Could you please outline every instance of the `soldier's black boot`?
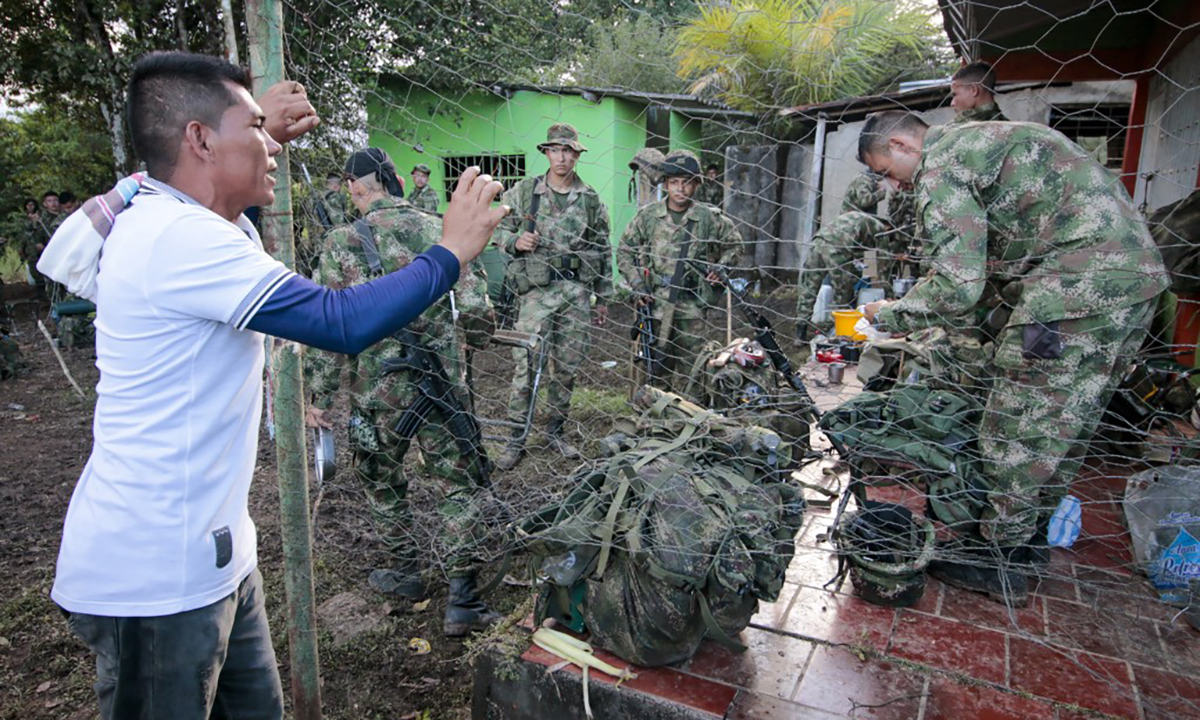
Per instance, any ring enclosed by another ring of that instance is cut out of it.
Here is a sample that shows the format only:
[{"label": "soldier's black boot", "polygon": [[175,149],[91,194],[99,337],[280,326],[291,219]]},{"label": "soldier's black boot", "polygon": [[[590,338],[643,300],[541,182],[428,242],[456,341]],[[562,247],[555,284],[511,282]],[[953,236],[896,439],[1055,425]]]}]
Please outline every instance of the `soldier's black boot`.
[{"label": "soldier's black boot", "polygon": [[1015,607],[1025,607],[1028,601],[1028,579],[1019,564],[1023,562],[1027,548],[1023,546],[999,548],[998,554],[990,549],[963,551],[953,560],[935,560],[930,563],[928,570],[931,576],[949,585],[970,591],[985,594],[994,601]]},{"label": "soldier's black boot", "polygon": [[491,610],[481,599],[476,596],[475,574],[450,579],[447,607],[444,618],[443,632],[446,637],[462,637],[473,631],[483,629],[501,620],[503,616]]},{"label": "soldier's black boot", "polygon": [[425,586],[418,567],[414,561],[402,561],[393,568],[373,570],[369,575],[368,584],[375,591],[386,596],[397,597],[407,600],[418,601],[425,597]]},{"label": "soldier's black boot", "polygon": [[550,446],[555,450],[568,459],[577,459],[581,457],[579,451],[566,441],[564,429],[565,420],[561,419],[551,421],[549,425],[547,431]]}]

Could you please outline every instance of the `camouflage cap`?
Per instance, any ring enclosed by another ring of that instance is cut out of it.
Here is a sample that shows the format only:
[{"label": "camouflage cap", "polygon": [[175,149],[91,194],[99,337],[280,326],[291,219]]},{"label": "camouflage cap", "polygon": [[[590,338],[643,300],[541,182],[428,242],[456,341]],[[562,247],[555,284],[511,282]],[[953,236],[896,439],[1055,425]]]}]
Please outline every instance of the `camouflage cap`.
[{"label": "camouflage cap", "polygon": [[415,173],[419,172],[427,175],[431,175],[431,169],[427,164],[421,163],[414,166],[411,172]]},{"label": "camouflage cap", "polygon": [[563,123],[556,123],[547,130],[547,140],[537,146],[538,152],[544,152],[549,146],[563,146],[568,147],[580,153],[586,152],[587,148],[578,141],[578,133],[573,126]]},{"label": "camouflage cap", "polygon": [[695,154],[687,150],[673,150],[667,154],[661,167],[663,177],[698,177],[702,174],[699,160]]},{"label": "camouflage cap", "polygon": [[661,151],[653,148],[643,148],[634,155],[629,164],[630,169],[637,171],[640,170],[648,176],[655,183],[659,182],[661,178],[661,167],[665,157]]}]

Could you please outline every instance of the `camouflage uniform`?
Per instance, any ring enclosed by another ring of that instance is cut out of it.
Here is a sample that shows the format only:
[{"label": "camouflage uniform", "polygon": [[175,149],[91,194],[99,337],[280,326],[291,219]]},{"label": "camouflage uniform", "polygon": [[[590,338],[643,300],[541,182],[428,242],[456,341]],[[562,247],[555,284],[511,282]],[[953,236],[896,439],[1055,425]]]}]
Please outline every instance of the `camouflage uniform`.
[{"label": "camouflage uniform", "polygon": [[323,200],[333,227],[349,223],[351,222],[353,218],[346,193],[340,190],[327,190],[323,195]]},{"label": "camouflage uniform", "polygon": [[[431,184],[427,183],[424,188],[416,188],[414,178],[414,188],[407,199],[413,206],[426,211],[434,213],[438,212],[439,206],[438,194]],[[422,163],[412,167],[412,174],[423,173],[428,181],[431,174],[431,168],[426,164]]]},{"label": "camouflage uniform", "polygon": [[[45,247],[49,242],[54,233],[66,218],[66,213],[52,213],[40,208],[36,220],[27,223],[22,255],[26,262],[30,273],[39,289],[43,289],[53,302],[61,301],[66,295],[65,287],[44,276],[37,270],[36,265]],[[43,246],[40,250],[37,245]]]},{"label": "camouflage uniform", "polygon": [[[598,305],[608,305],[612,295],[610,268],[610,223],[608,210],[597,193],[577,176],[565,195],[551,188],[542,176],[522,180],[505,193],[503,202],[513,210],[501,223],[494,236],[495,244],[512,256],[507,273],[519,296],[519,308],[515,331],[538,334],[548,346],[547,395],[551,435],[558,434],[566,420],[576,375],[586,352],[592,293],[596,293]],[[532,372],[526,351],[514,347],[513,358],[516,365],[509,403],[509,420],[522,423],[531,401]],[[535,192],[540,196],[535,220],[539,241],[534,252],[519,252],[514,243],[526,231]],[[563,263],[578,265],[576,269],[560,268]]]},{"label": "camouflage uniform", "polygon": [[720,179],[715,180],[711,180],[705,177],[702,181],[694,196],[695,200],[715,207],[720,208],[722,204],[724,196],[724,186]]},{"label": "camouflage uniform", "polygon": [[864,171],[854,178],[848,185],[845,192],[841,208],[842,213],[854,211],[871,214],[877,214],[879,204],[886,196],[886,191],[883,185],[881,177],[873,173]]},{"label": "camouflage uniform", "polygon": [[1005,122],[1010,121],[1002,112],[995,103],[990,103],[986,105],[970,109],[957,114],[955,118],[950,121],[950,124],[960,124],[970,122],[982,122],[986,121]]},{"label": "camouflage uniform", "polygon": [[814,239],[805,267],[800,276],[798,289],[797,326],[808,326],[819,332],[826,332],[832,324],[812,325],[811,320],[818,294],[825,278],[829,277],[833,292],[831,308],[845,309],[856,306],[854,288],[862,273],[854,266],[854,261],[862,258],[864,250],[876,247],[876,236],[887,228],[886,224],[875,215],[851,210],[840,215],[821,229]]},{"label": "camouflage uniform", "polygon": [[[400,561],[413,559],[415,549],[404,534],[413,523],[407,495],[409,482],[403,462],[410,443],[394,435],[393,428],[419,395],[407,373],[379,374],[380,364],[403,353],[401,344],[391,337],[349,359],[351,418],[349,435],[358,477],[363,481],[386,546]],[[444,417],[436,409],[416,435],[419,461],[428,477],[436,484],[443,525],[441,535],[449,578],[470,576],[472,551],[484,537],[477,497],[479,470],[477,459],[463,454],[450,432],[441,427]],[[363,218],[372,226],[384,272],[394,272],[441,240],[440,220],[416,210],[399,198],[373,201]],[[341,226],[328,233],[315,280],[333,289],[361,284],[377,276],[369,266],[358,234],[352,226]],[[407,327],[427,349],[438,354],[452,383],[459,379],[460,359],[448,298],[443,298]],[[468,342],[483,344],[493,328],[483,280],[464,272],[455,289],[457,305]],[[305,365],[317,408],[328,408],[338,387],[343,356],[312,350]],[[468,400],[464,387],[456,391],[465,406]]]},{"label": "camouflage uniform", "polygon": [[618,250],[618,266],[623,277],[635,292],[653,296],[658,348],[663,357],[662,365],[668,377],[659,378],[655,385],[682,393],[688,384],[688,375],[704,345],[703,329],[705,308],[716,306],[718,292],[704,278],[704,271],[689,263],[686,268],[670,326],[664,329],[664,316],[669,304],[670,287],[688,222],[695,222],[687,257],[729,268],[737,256],[741,238],[733,222],[718,209],[710,205],[693,202],[677,225],[673,220],[664,201],[641,209],[624,231]]},{"label": "camouflage uniform", "polygon": [[429,212],[436,213],[439,207],[439,201],[436,192],[430,184],[422,188],[414,188],[408,199],[413,206]]},{"label": "camouflage uniform", "polygon": [[1001,546],[1021,545],[1031,538],[1047,501],[1068,485],[1080,465],[1079,452],[1092,435],[1122,373],[1122,366],[1144,340],[1156,298],[1169,284],[1161,256],[1121,184],[1083,150],[1056,131],[1032,123],[985,122],[959,124],[928,130],[916,180],[918,230],[929,246],[931,272],[905,298],[880,310],[877,322],[886,330],[905,333],[936,325],[975,326],[989,284],[1011,301],[1008,317],[997,336],[994,364],[1000,377],[989,394],[981,430],[980,449],[989,486],[987,506],[982,509],[981,533]]}]

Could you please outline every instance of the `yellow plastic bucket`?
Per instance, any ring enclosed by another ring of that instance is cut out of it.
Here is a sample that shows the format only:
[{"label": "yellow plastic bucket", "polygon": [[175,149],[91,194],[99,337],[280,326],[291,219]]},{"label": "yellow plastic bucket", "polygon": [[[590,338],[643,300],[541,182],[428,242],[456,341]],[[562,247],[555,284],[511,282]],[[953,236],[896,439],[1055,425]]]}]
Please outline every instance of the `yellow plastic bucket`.
[{"label": "yellow plastic bucket", "polygon": [[835,335],[839,336],[848,337],[856,341],[866,340],[866,336],[855,332],[854,327],[858,320],[864,316],[857,310],[835,310],[831,312],[834,319]]}]

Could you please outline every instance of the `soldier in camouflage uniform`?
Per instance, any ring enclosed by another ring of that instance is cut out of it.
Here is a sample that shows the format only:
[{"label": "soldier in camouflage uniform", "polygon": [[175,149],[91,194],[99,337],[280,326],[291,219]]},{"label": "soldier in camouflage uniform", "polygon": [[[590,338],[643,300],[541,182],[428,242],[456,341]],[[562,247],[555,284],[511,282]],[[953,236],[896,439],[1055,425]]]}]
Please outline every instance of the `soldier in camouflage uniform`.
[{"label": "soldier in camouflage uniform", "polygon": [[833,309],[848,309],[857,305],[854,289],[862,274],[853,261],[863,259],[863,251],[876,247],[876,236],[887,229],[887,224],[875,215],[859,211],[852,211],[843,213],[822,228],[815,236],[804,268],[799,277],[797,312],[797,335],[802,341],[819,334],[827,334],[832,326],[832,320],[818,324],[811,321],[820,289],[827,277],[834,292],[829,307]]},{"label": "soldier in camouflage uniform", "polygon": [[[578,458],[580,453],[563,437],[575,378],[586,352],[591,294],[596,294],[596,323],[605,324],[612,292],[610,273],[610,223],[608,211],[596,191],[581,180],[574,169],[581,153],[586,151],[572,125],[556,124],[549,128],[546,141],[537,147],[551,163],[546,175],[523,179],[505,193],[503,203],[513,209],[495,231],[495,244],[512,257],[507,271],[520,302],[515,331],[538,334],[548,346],[547,395],[549,418],[547,433],[552,447],[565,457]],[[515,370],[508,409],[510,422],[523,423],[532,398],[533,369],[524,350],[513,348]],[[513,437],[496,463],[502,471],[518,464],[524,449],[514,428]]]},{"label": "soldier in camouflage uniform", "polygon": [[660,167],[664,159],[663,153],[657,149],[647,147],[638,151],[630,161],[629,166],[634,173],[631,179],[628,197],[631,202],[635,201],[639,208],[660,201],[662,196]]},{"label": "soldier in camouflage uniform", "polygon": [[[347,360],[349,366],[351,413],[349,433],[356,474],[363,482],[384,543],[395,559],[395,568],[373,570],[369,582],[377,591],[415,600],[424,596],[414,545],[405,537],[414,524],[408,500],[409,479],[403,463],[411,442],[396,435],[394,428],[420,394],[415,385],[421,379],[404,372],[382,374],[382,363],[405,353],[401,341],[392,337]],[[352,286],[395,271],[438,242],[441,235],[440,220],[413,208],[398,196],[400,185],[390,160],[382,151],[373,148],[355,153],[346,164],[352,197],[370,231],[365,238],[361,226],[340,225],[327,235],[316,281],[333,289]],[[415,435],[424,476],[436,485],[443,525],[441,538],[450,590],[444,628],[446,635],[461,635],[498,619],[475,594],[475,572],[471,555],[484,539],[478,496],[483,458],[464,453],[447,427],[442,411],[435,408]],[[449,298],[444,298],[406,328],[427,349],[439,356],[451,381],[457,384],[462,366]],[[480,347],[495,328],[483,280],[465,272],[454,292],[467,342]],[[306,367],[314,400],[310,423],[327,426],[323,415],[338,388],[343,356],[312,350]],[[368,242],[373,236],[379,267],[373,268]],[[464,387],[453,388],[465,407],[468,400]]]},{"label": "soldier in camouflage uniform", "polygon": [[950,124],[983,121],[1008,121],[995,103],[995,91],[996,77],[991,65],[984,62],[975,62],[965,66],[954,74],[951,85],[952,98],[951,105],[956,111],[956,116]]},{"label": "soldier in camouflage uniform", "polygon": [[[915,182],[919,232],[929,248],[931,272],[903,299],[889,304],[872,303],[866,315],[884,330],[906,333],[937,325],[968,327],[976,323],[989,285],[1007,300],[992,360],[999,377],[988,394],[978,443],[987,482],[986,501],[980,502],[978,530],[990,555],[1025,561],[1035,556],[1026,547],[1079,469],[1083,448],[1092,435],[1127,363],[1146,336],[1157,298],[1169,283],[1161,256],[1121,184],[1083,150],[1059,133],[1037,124],[996,122],[930,128],[914,115],[894,110],[872,116],[863,129],[858,153],[873,169],[901,182]],[[1027,579],[1010,564],[942,562],[930,569],[949,583],[1023,603]]]},{"label": "soldier in camouflage uniform", "polygon": [[718,208],[722,207],[725,187],[719,175],[719,167],[715,164],[710,164],[705,171],[705,176],[696,192],[694,199],[699,202],[705,203]]},{"label": "soldier in camouflage uniform", "polygon": [[[666,155],[663,167],[667,199],[641,209],[625,230],[618,249],[618,265],[623,278],[636,295],[635,303],[652,303],[657,345],[665,377],[653,378],[651,385],[683,394],[688,384],[688,376],[705,342],[703,329],[705,309],[716,306],[719,281],[715,268],[707,273],[691,261],[678,266],[686,242],[686,258],[728,269],[736,257],[741,238],[733,222],[718,209],[710,205],[694,202],[693,197],[700,182],[700,164],[695,155],[687,150],[675,150]],[[677,289],[671,293],[677,267],[682,270]]]},{"label": "soldier in camouflage uniform", "polygon": [[411,172],[414,188],[407,199],[415,207],[430,212],[437,213],[439,206],[439,200],[436,192],[429,182],[431,170],[427,164],[422,163],[413,167]]},{"label": "soldier in camouflage uniform", "polygon": [[65,297],[65,289],[57,283],[50,281],[35,268],[45,247],[66,216],[61,211],[58,192],[50,191],[43,194],[42,207],[28,222],[21,254],[25,261],[39,291],[45,293],[53,303],[60,301]]},{"label": "soldier in camouflage uniform", "polygon": [[886,198],[886,190],[881,177],[865,169],[851,181],[846,188],[841,207],[841,213],[853,212],[855,211],[874,215],[878,213],[878,205]]},{"label": "soldier in camouflage uniform", "polygon": [[348,202],[347,196],[342,186],[342,176],[334,171],[327,174],[326,188],[322,195],[322,199],[328,212],[332,227],[352,222],[352,214]]}]

